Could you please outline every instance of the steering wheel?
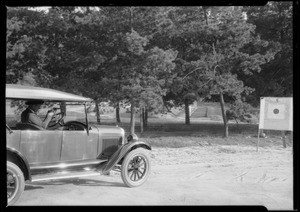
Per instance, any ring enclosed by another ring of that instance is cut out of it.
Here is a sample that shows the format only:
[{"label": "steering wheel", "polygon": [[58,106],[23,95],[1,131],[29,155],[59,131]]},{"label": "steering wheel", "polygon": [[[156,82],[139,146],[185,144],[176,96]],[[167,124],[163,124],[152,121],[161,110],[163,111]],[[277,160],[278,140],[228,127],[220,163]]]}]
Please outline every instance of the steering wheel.
[{"label": "steering wheel", "polygon": [[48,125],[48,127],[52,127],[56,125],[57,123],[61,126],[65,125],[64,124],[64,119],[63,121],[64,115],[64,113],[62,112],[58,113],[57,113],[53,115],[51,120]]}]

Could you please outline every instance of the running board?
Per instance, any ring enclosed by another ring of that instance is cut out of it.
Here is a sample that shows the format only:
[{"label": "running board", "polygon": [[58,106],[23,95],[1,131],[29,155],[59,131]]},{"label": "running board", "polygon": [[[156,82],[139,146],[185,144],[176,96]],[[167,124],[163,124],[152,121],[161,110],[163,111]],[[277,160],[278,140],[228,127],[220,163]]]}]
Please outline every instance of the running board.
[{"label": "running board", "polygon": [[64,171],[55,173],[51,173],[47,174],[36,175],[32,176],[32,178],[31,182],[35,182],[53,180],[66,179],[70,178],[85,177],[92,176],[101,175],[101,172],[97,172],[96,170],[91,170],[89,171],[80,171],[74,172],[76,171],[68,172]]},{"label": "running board", "polygon": [[55,164],[41,164],[43,165],[30,164],[30,168],[31,172],[35,172],[41,170],[46,170],[46,169],[50,170],[61,169],[59,170],[70,168],[80,167],[95,166],[99,165],[102,163],[108,161],[106,160],[94,159],[96,160],[89,160],[75,161],[66,163],[62,162]]}]

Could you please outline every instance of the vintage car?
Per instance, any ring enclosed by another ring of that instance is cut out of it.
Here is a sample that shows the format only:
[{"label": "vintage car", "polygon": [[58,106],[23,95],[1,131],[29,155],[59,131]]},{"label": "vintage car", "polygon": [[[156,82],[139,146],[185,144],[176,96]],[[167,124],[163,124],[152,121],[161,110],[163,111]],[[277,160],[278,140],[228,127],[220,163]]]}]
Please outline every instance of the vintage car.
[{"label": "vintage car", "polygon": [[[31,100],[41,100],[49,104],[54,103],[61,108],[56,109],[54,123],[60,123],[62,127],[54,130],[44,128],[28,123],[20,123],[20,119],[13,124],[6,119],[7,170],[7,204],[11,205],[16,202],[21,195],[25,187],[25,181],[33,182],[37,181],[89,176],[93,175],[108,174],[112,170],[120,171],[122,180],[126,186],[133,187],[142,185],[148,178],[150,171],[150,162],[149,153],[152,147],[145,142],[139,141],[136,135],[129,135],[125,139],[125,132],[122,128],[115,126],[110,126],[89,124],[88,117],[87,106],[93,100],[88,98],[51,89],[37,87],[8,84],[6,86],[6,106],[12,105],[11,102],[19,102]],[[81,120],[73,120],[68,115],[75,111],[70,109],[72,106],[81,107],[83,112],[84,116]],[[8,116],[8,110],[6,110],[6,116]]]}]

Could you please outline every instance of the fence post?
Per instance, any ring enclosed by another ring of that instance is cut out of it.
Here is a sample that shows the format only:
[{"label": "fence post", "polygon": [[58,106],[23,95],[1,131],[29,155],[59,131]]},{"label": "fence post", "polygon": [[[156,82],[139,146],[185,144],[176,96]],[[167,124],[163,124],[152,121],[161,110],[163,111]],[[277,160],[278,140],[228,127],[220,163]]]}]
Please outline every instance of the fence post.
[{"label": "fence post", "polygon": [[281,131],[283,142],[283,147],[286,148],[286,140],[285,131]]},{"label": "fence post", "polygon": [[258,138],[257,145],[256,152],[258,152],[259,144],[260,130],[259,128],[258,130]]}]

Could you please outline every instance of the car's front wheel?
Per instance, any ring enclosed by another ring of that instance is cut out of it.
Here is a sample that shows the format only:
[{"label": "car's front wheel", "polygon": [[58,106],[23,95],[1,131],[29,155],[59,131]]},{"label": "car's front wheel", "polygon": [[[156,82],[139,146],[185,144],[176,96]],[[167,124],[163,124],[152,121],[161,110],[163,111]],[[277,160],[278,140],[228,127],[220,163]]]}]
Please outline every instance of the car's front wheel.
[{"label": "car's front wheel", "polygon": [[148,179],[150,172],[150,168],[151,170],[150,164],[149,151],[145,149],[141,148],[136,148],[138,149],[133,150],[127,154],[122,163],[121,172],[121,176],[123,181],[126,186],[131,187],[136,187],[141,185]]},{"label": "car's front wheel", "polygon": [[19,198],[23,192],[25,187],[25,184],[23,172],[21,170],[17,165],[11,162],[7,161],[7,201],[8,205],[11,205],[15,203]]}]

